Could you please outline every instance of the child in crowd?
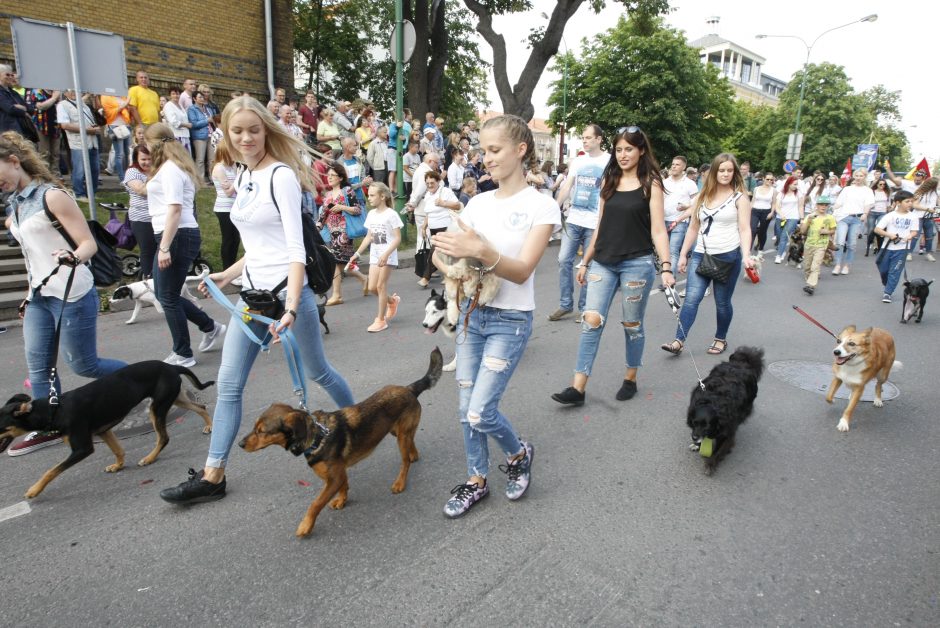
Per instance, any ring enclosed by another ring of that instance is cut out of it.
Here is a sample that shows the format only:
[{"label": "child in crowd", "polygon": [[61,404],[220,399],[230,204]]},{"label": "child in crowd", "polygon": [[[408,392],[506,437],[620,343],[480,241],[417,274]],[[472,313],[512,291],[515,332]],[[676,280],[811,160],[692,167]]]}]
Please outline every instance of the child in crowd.
[{"label": "child in crowd", "polygon": [[830,240],[830,236],[836,231],[837,225],[835,218],[827,212],[832,203],[830,197],[821,195],[816,198],[815,212],[806,216],[800,224],[800,233],[806,236],[804,247],[803,263],[804,277],[806,284],[803,289],[808,295],[812,296],[817,285],[820,271]]},{"label": "child in crowd", "polygon": [[875,229],[875,234],[885,238],[885,242],[876,260],[884,288],[882,302],[891,303],[893,293],[903,273],[910,241],[916,241],[919,236],[920,219],[912,209],[914,198],[911,192],[900,190],[894,196],[894,209],[881,218]]},{"label": "child in crowd", "polygon": [[359,258],[366,247],[370,247],[370,262],[367,287],[368,292],[378,294],[378,306],[377,315],[373,323],[367,328],[368,332],[376,333],[387,329],[388,325],[387,321],[395,317],[400,299],[398,294],[387,295],[387,285],[391,269],[398,266],[397,248],[401,241],[402,220],[391,207],[393,199],[390,189],[383,183],[372,183],[368,191],[368,200],[373,209],[366,216],[365,225],[368,231],[350,260],[350,264]]}]

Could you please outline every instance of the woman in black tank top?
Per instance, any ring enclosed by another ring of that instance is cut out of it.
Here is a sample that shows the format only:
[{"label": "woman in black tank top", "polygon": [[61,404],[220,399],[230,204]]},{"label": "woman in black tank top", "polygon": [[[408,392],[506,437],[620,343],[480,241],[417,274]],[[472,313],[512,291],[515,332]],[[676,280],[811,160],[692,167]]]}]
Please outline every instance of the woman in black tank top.
[{"label": "woman in black tank top", "polygon": [[581,406],[585,399],[585,391],[611,304],[619,289],[621,294],[622,320],[626,345],[626,372],[616,398],[623,401],[632,398],[637,392],[636,379],[644,348],[643,321],[650,291],[656,277],[656,256],[662,261],[662,282],[671,288],[675,283],[670,261],[663,205],[663,187],[659,167],[645,133],[636,126],[620,128],[612,143],[611,159],[604,173],[599,208],[599,224],[578,268],[577,281],[588,288],[574,378],[570,387],[551,396],[554,400],[565,405]]}]

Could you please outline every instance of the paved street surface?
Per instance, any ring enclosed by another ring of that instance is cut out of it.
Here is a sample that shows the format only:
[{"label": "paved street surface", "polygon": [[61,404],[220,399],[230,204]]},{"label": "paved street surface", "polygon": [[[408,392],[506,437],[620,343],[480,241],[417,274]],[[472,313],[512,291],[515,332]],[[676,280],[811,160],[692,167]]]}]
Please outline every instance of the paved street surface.
[{"label": "paved street surface", "polygon": [[[63,444],[0,462],[0,535],[4,537],[2,621],[8,626],[391,626],[774,625],[845,626],[940,625],[940,472],[936,352],[940,335],[940,298],[930,301],[923,324],[900,325],[900,290],[893,305],[884,305],[872,257],[860,259],[848,277],[823,276],[816,297],[803,294],[801,272],[766,261],[761,284],[738,283],[730,343],[764,346],[767,363],[796,360],[828,364],[833,342],[790,308],[797,303],[836,332],[847,324],[882,326],[894,334],[904,369],[891,375],[901,394],[880,409],[861,403],[847,435],[835,429],[845,401],[827,407],[822,394],[801,389],[765,373],[753,417],[739,430],[737,447],[712,477],[704,477],[699,455],[689,452],[684,410],[696,378],[688,351],[676,359],[658,348],[674,334],[675,320],[660,294],[654,294],[647,312],[647,348],[636,399],[617,402],[625,347],[615,305],[582,409],[562,408],[548,397],[569,384],[580,332],[572,319],[551,324],[545,317],[557,304],[556,248],[549,249],[538,270],[536,329],[501,407],[535,447],[533,483],[523,501],[506,501],[494,445],[490,496],[462,519],[450,521],[441,514],[450,489],[465,478],[453,373],[420,398],[425,409],[417,441],[421,456],[402,495],[389,492],[400,462],[392,438],[351,471],[349,501],[344,511],[324,510],[311,537],[298,541],[293,532],[321,484],[302,459],[272,448],[256,454],[232,451],[225,500],[189,508],[172,507],[159,499],[158,490],[185,480],[187,467],[201,468],[209,441],[193,413],[170,425],[171,442],[154,466],[133,466],[153,445],[153,433],[123,440],[131,466],[114,476],[103,471],[113,458],[103,445],[24,506],[24,491],[67,453]],[[327,353],[361,399],[387,383],[406,384],[422,376],[435,343],[449,361],[455,348],[444,335],[427,336],[419,325],[427,292],[419,290],[410,269],[395,272],[392,285],[403,297],[398,317],[384,333],[365,333],[375,314],[374,297],[362,297],[357,281],[347,280],[344,306],[328,308]],[[171,350],[166,322],[148,307],[136,326],[124,326],[128,313],[101,315],[98,329],[101,354],[126,360],[161,359]],[[242,435],[270,402],[292,398],[282,351],[278,347],[258,360],[248,385]],[[26,374],[20,327],[0,336],[1,380],[6,397],[20,391]],[[703,371],[719,361],[704,352],[714,333],[714,300],[706,298],[688,344]],[[193,369],[203,379],[215,378],[221,353],[209,353]],[[910,275],[934,278],[939,268],[916,257]],[[314,387],[312,406],[329,405],[327,395]],[[65,373],[66,387],[77,387],[81,378]]]}]

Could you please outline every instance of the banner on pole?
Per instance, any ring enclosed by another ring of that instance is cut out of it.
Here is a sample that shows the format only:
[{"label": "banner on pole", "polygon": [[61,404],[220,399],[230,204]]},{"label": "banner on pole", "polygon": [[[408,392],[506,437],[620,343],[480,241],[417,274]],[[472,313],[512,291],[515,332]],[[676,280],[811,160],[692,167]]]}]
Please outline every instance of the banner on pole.
[{"label": "banner on pole", "polygon": [[852,169],[853,171],[859,168],[865,168],[870,171],[877,162],[879,144],[858,144],[856,153],[852,159]]}]

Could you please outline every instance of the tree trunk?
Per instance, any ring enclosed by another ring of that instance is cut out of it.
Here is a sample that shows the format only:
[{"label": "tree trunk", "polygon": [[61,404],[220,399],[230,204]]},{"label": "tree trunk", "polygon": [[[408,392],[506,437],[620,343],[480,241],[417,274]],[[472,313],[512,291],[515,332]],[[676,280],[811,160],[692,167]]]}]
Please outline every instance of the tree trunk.
[{"label": "tree trunk", "polygon": [[426,79],[427,83],[428,103],[427,111],[438,112],[441,100],[443,77],[448,54],[448,38],[445,15],[445,0],[433,0],[431,9],[430,38],[430,58],[427,68]]},{"label": "tree trunk", "polygon": [[558,51],[567,22],[577,11],[585,0],[558,0],[541,39],[532,46],[528,60],[516,84],[511,86],[507,73],[506,65],[507,57],[505,38],[493,29],[492,16],[488,13],[486,5],[477,0],[464,0],[464,4],[476,15],[478,20],[476,28],[493,50],[493,67],[494,77],[504,113],[517,115],[528,121],[534,116],[534,107],[531,102],[533,93],[549,61]]},{"label": "tree trunk", "polygon": [[425,113],[429,110],[428,77],[428,60],[430,56],[429,27],[429,9],[427,0],[414,0],[413,10],[411,1],[405,1],[403,8],[404,19],[411,21],[415,28],[416,38],[415,47],[408,64],[406,100],[413,114],[415,120],[423,120]]}]

